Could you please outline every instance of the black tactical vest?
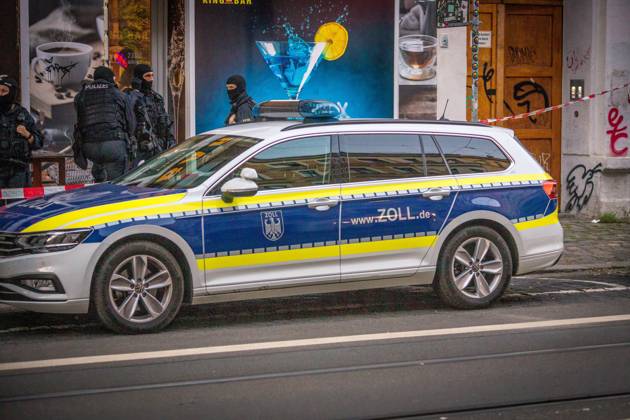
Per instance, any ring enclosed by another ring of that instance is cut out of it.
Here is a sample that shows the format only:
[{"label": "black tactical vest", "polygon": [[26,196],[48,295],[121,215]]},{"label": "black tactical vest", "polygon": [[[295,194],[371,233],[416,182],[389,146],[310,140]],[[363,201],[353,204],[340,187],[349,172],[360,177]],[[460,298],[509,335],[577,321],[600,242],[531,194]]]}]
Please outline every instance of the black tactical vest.
[{"label": "black tactical vest", "polygon": [[117,140],[126,140],[125,129],[125,120],[123,99],[117,93],[116,89],[112,84],[98,80],[84,85],[79,103],[77,104],[78,118],[78,122],[84,143],[93,142],[99,142]]},{"label": "black tactical vest", "polygon": [[27,163],[30,157],[30,153],[27,142],[15,131],[18,124],[23,122],[19,121],[20,116],[20,112],[9,112],[8,114],[0,113],[0,160],[18,161],[23,163]]}]

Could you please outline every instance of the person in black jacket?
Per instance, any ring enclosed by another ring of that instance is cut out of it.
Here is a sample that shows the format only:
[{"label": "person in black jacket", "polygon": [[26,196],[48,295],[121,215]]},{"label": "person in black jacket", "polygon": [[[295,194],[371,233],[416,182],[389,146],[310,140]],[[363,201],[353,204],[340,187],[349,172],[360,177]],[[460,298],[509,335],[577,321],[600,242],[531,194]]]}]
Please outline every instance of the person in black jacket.
[{"label": "person in black jacket", "polygon": [[226,83],[227,93],[230,101],[231,107],[230,111],[225,121],[225,125],[229,125],[234,124],[251,121],[252,119],[252,111],[255,103],[251,97],[246,93],[246,81],[241,75],[233,75],[228,78]]},{"label": "person in black jacket", "polygon": [[75,108],[77,115],[78,130],[81,138],[81,148],[85,157],[93,163],[92,174],[96,182],[104,182],[120,177],[129,169],[135,153],[135,119],[126,95],[119,91],[114,81],[114,74],[111,69],[102,66],[95,69],[93,81],[85,83],[75,98]]},{"label": "person in black jacket", "polygon": [[31,158],[31,152],[43,146],[43,137],[29,112],[23,107],[15,102],[17,95],[17,82],[3,74],[0,78],[0,188],[23,188],[31,185],[30,171],[29,167]]},{"label": "person in black jacket", "polygon": [[172,123],[166,110],[163,97],[152,89],[154,74],[150,66],[145,64],[138,64],[134,70],[134,76],[131,89],[126,91],[137,122],[135,135],[138,143],[138,155],[136,161],[141,162],[174,146],[176,142],[171,130]]}]

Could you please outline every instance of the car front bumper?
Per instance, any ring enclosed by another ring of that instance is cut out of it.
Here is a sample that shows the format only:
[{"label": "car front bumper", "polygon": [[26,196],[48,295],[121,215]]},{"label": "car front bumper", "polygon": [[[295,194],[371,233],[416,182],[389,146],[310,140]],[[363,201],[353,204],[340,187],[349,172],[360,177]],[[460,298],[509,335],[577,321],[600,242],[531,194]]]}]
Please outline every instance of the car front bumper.
[{"label": "car front bumper", "polygon": [[[53,313],[87,313],[89,305],[91,270],[91,263],[99,244],[81,244],[70,250],[50,253],[24,255],[0,258],[0,303],[8,304],[20,308],[38,312]],[[40,279],[44,278],[54,279],[54,283],[58,286],[54,292],[43,292],[20,285],[18,279]]]}]

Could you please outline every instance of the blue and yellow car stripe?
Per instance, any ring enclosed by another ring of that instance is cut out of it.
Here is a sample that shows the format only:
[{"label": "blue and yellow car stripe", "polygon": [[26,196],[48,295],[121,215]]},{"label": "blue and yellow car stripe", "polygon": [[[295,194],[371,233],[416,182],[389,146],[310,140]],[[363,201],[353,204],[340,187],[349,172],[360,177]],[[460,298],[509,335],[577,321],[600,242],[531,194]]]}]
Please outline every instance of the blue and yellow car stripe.
[{"label": "blue and yellow car stripe", "polygon": [[[34,232],[61,229],[104,226],[108,224],[117,224],[123,221],[136,222],[160,216],[171,217],[175,214],[182,215],[200,215],[205,212],[210,214],[217,213],[305,204],[307,200],[342,195],[344,199],[354,199],[369,198],[378,193],[398,194],[402,195],[415,194],[417,190],[440,187],[450,187],[455,191],[462,189],[492,188],[528,185],[532,182],[539,182],[552,178],[547,174],[521,174],[513,175],[462,177],[458,181],[453,178],[434,180],[372,185],[316,189],[289,193],[271,193],[235,199],[233,203],[227,203],[219,198],[210,199],[203,202],[182,202],[186,194],[181,193],[152,197],[94,206],[57,215],[37,222],[24,229],[23,232]],[[421,238],[392,239],[385,241],[365,242],[328,247],[275,251],[257,254],[207,258],[199,261],[206,267],[238,266],[240,260],[247,260],[249,264],[266,264],[297,259],[326,258],[334,252],[344,255],[378,252],[408,248],[422,248],[432,246],[438,236],[425,236]],[[558,223],[557,212],[537,219],[515,223],[516,230],[523,230]]]}]

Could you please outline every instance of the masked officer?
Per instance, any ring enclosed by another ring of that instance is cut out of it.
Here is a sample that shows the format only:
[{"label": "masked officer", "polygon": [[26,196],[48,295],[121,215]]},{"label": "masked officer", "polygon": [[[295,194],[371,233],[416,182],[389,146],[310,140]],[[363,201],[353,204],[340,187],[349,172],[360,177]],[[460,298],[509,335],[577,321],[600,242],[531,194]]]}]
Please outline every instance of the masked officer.
[{"label": "masked officer", "polygon": [[41,148],[43,144],[43,138],[33,119],[27,110],[15,102],[17,94],[17,81],[2,75],[0,79],[0,188],[16,188],[27,187],[31,185],[29,165],[31,156],[31,151]]},{"label": "masked officer", "polygon": [[226,84],[227,92],[230,101],[231,109],[224,123],[227,125],[251,121],[252,119],[252,109],[256,104],[246,91],[246,81],[241,75],[232,75],[227,80]]},{"label": "masked officer", "polygon": [[111,69],[101,66],[94,71],[93,81],[85,83],[75,98],[75,108],[77,115],[78,134],[81,148],[85,157],[93,162],[92,174],[96,182],[102,182],[111,180],[123,175],[130,168],[130,163],[133,158],[135,141],[134,137],[135,125],[135,120],[126,95],[119,91],[114,81],[114,74]]},{"label": "masked officer", "polygon": [[176,141],[171,131],[171,120],[165,109],[163,97],[151,89],[154,78],[154,74],[150,66],[145,64],[138,64],[134,70],[134,77],[132,81],[132,88],[128,93],[137,123],[136,130],[136,137],[138,144],[138,151],[137,162],[144,161],[175,145]]}]

